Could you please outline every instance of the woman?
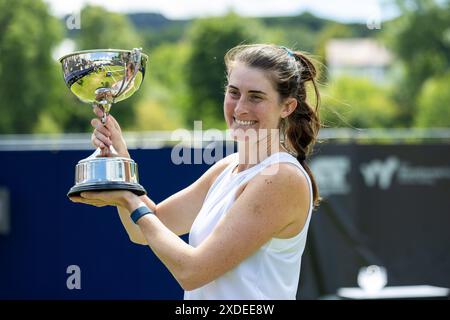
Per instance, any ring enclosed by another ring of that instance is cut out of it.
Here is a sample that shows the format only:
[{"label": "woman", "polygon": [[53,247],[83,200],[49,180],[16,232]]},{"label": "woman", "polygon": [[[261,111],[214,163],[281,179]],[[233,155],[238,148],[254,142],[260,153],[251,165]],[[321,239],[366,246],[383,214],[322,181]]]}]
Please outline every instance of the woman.
[{"label": "woman", "polygon": [[[314,81],[316,70],[308,58],[299,52],[272,45],[241,45],[230,50],[225,57],[227,69],[227,83],[224,104],[224,113],[227,124],[238,144],[238,152],[220,160],[193,184],[156,205],[147,195],[139,197],[128,191],[86,192],[71,200],[98,206],[110,205],[117,206],[121,220],[133,242],[149,246],[170,271],[185,291],[185,299],[296,299],[301,260],[312,210],[319,200],[318,190],[305,159],[314,143],[320,126],[316,111],[306,103],[306,83],[311,82],[319,96]],[[112,144],[120,156],[129,157],[119,126],[110,115],[105,127],[97,118],[91,122],[95,128],[92,140],[95,146],[106,148]],[[189,233],[189,245],[176,236]],[[96,110],[98,117],[102,113]]]}]

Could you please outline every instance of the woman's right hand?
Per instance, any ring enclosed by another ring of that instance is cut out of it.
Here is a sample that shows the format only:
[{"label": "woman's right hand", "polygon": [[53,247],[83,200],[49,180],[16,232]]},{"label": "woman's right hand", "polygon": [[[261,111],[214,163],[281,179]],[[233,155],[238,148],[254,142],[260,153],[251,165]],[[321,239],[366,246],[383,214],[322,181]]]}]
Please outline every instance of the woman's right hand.
[{"label": "woman's right hand", "polygon": [[93,109],[98,118],[91,119],[91,124],[94,128],[94,131],[91,137],[91,141],[94,146],[100,148],[101,152],[99,156],[106,157],[112,156],[110,148],[111,144],[112,145],[120,157],[130,158],[125,141],[122,135],[121,129],[118,123],[113,116],[109,114],[107,117],[106,123],[104,126],[100,120],[104,112],[97,106],[94,106]]}]

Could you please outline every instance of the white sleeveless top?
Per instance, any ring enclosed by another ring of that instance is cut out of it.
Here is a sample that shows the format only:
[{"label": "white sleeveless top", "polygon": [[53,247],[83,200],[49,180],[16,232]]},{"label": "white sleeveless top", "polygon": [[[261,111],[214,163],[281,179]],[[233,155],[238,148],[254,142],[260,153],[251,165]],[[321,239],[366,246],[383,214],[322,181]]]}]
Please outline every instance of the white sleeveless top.
[{"label": "white sleeveless top", "polygon": [[279,152],[270,156],[258,164],[237,174],[231,173],[238,164],[238,153],[231,155],[235,158],[216,179],[207,194],[202,207],[191,228],[189,238],[189,244],[196,248],[212,232],[220,219],[225,216],[235,200],[235,195],[238,189],[268,166],[275,163],[291,163],[301,170],[308,180],[310,192],[310,205],[307,219],[303,228],[296,236],[287,239],[273,238],[266,243],[252,255],[248,257],[233,269],[202,287],[184,293],[184,299],[189,300],[211,299],[216,300],[245,300],[276,299],[280,300],[295,299],[300,275],[301,259],[305,246],[308,228],[311,216],[313,200],[312,184],[308,175],[304,169],[294,156],[284,152]]}]

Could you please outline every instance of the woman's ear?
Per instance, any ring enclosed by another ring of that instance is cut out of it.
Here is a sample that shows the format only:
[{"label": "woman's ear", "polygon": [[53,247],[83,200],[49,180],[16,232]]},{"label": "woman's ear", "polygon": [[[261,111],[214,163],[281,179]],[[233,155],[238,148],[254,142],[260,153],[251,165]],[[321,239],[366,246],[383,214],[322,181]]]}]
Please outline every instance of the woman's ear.
[{"label": "woman's ear", "polygon": [[286,100],[283,105],[281,113],[281,118],[286,118],[296,109],[297,105],[297,99],[291,97],[291,98],[286,99]]}]

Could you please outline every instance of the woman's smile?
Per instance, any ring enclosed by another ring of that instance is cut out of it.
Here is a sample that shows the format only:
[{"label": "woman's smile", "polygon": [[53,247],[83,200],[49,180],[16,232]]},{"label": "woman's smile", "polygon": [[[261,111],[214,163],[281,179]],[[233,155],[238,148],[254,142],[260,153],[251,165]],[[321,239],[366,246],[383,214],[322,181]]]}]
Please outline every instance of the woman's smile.
[{"label": "woman's smile", "polygon": [[252,127],[259,122],[255,120],[244,120],[238,119],[235,117],[233,117],[234,123],[235,124],[239,127],[246,128]]}]

